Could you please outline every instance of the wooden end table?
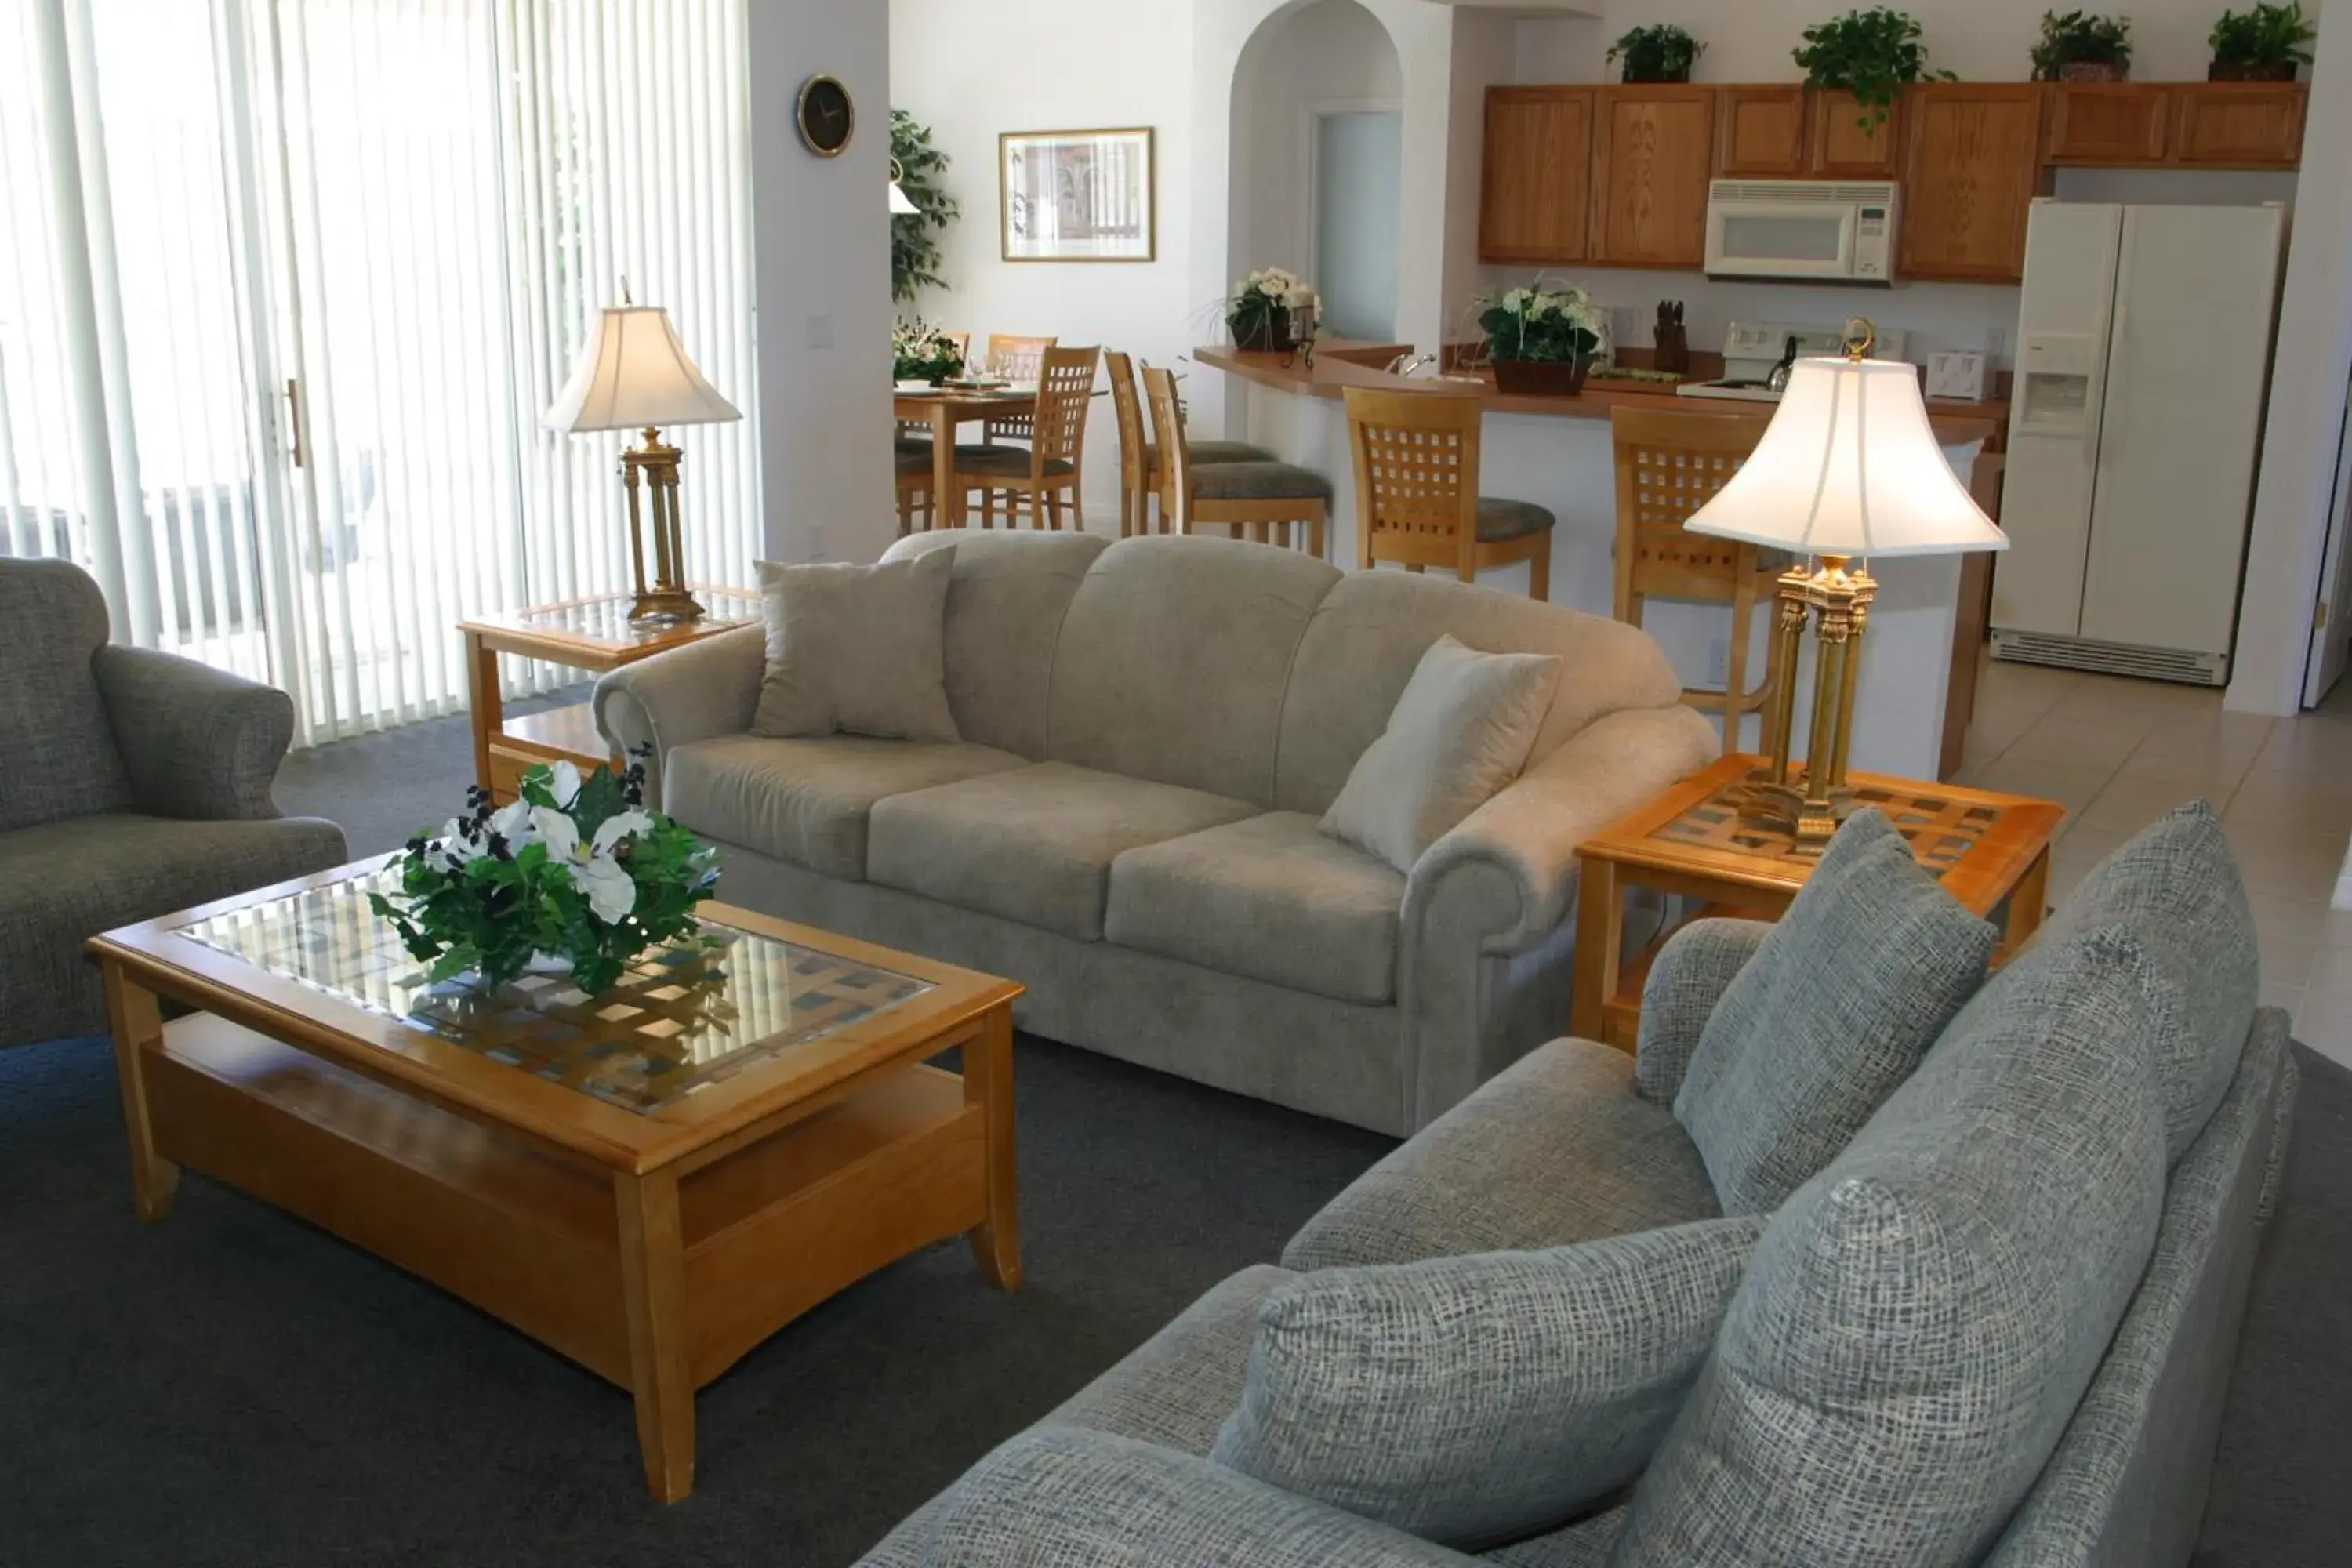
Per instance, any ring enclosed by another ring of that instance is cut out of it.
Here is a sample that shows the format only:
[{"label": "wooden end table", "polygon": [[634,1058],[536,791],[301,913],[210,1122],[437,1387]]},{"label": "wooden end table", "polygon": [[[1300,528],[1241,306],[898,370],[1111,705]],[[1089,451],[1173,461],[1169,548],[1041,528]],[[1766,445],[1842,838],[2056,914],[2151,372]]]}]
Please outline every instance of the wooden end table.
[{"label": "wooden end table", "polygon": [[466,656],[477,780],[501,805],[514,800],[521,774],[532,766],[566,759],[583,768],[614,761],[597,730],[590,703],[583,702],[506,720],[499,668],[500,655],[516,656],[600,674],[759,620],[762,603],[755,591],[696,584],[692,590],[709,612],[698,621],[665,626],[634,626],[627,618],[634,596],[625,594],[575,599],[514,611],[494,613],[459,624]]},{"label": "wooden end table", "polygon": [[[183,1165],[204,1172],[439,1285],[632,1394],[648,1489],[665,1503],[688,1495],[695,1474],[695,1393],[782,1326],[858,1279],[932,1243],[964,1234],[983,1277],[1005,1289],[1019,1285],[1013,1085],[1013,983],[717,904],[703,906],[704,943],[655,950],[593,997],[562,976],[528,975],[488,998],[465,982],[430,983],[365,896],[397,884],[385,861],[365,861],[91,938],[105,980],[140,1219],[168,1216]],[[927,1065],[949,1047],[961,1047],[959,1072]]]},{"label": "wooden end table", "polygon": [[[1624,950],[1623,894],[1634,886],[1699,901],[1697,918],[1726,916],[1778,920],[1817,866],[1822,846],[1740,822],[1733,793],[1769,765],[1761,756],[1735,753],[1668,790],[1579,847],[1581,867],[1571,1026],[1573,1034],[1632,1051],[1638,1040],[1642,990],[1657,952],[1674,931],[1666,930],[1629,959]],[[1907,839],[1917,859],[1963,907],[2003,928],[1996,965],[2037,931],[2045,913],[2050,843],[2064,808],[2053,802],[1871,774],[1852,776],[1858,805],[1876,805]]]}]

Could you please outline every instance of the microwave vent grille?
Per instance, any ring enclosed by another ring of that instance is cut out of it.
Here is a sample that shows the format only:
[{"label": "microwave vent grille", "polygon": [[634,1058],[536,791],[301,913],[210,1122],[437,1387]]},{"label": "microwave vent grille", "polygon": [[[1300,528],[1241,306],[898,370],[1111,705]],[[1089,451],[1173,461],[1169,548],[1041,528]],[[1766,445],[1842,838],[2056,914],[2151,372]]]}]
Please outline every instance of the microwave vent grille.
[{"label": "microwave vent grille", "polygon": [[1886,184],[1717,181],[1711,185],[1711,198],[1717,202],[1796,202],[1847,205],[1892,204],[1896,187]]}]

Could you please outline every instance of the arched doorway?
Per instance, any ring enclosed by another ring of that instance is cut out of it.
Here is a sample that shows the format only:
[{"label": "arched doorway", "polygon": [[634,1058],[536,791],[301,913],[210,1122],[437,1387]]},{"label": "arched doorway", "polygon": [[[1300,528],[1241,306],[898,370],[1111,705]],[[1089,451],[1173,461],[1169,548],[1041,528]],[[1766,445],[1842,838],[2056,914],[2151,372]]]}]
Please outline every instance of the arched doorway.
[{"label": "arched doorway", "polygon": [[1404,68],[1387,26],[1356,0],[1313,0],[1267,17],[1243,50],[1234,70],[1229,154],[1230,271],[1235,277],[1262,267],[1283,267],[1313,282],[1323,297],[1325,331],[1330,335],[1385,342],[1396,338],[1401,249]]}]

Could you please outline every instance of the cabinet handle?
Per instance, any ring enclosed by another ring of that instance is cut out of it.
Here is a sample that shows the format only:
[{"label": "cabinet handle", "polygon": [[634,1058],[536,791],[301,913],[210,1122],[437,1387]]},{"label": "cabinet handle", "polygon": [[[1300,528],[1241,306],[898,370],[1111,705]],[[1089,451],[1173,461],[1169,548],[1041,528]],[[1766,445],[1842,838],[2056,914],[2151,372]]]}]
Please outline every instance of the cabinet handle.
[{"label": "cabinet handle", "polygon": [[290,438],[290,458],[293,468],[299,469],[306,466],[306,460],[301,403],[298,379],[289,378],[285,384],[285,395],[289,406]]}]

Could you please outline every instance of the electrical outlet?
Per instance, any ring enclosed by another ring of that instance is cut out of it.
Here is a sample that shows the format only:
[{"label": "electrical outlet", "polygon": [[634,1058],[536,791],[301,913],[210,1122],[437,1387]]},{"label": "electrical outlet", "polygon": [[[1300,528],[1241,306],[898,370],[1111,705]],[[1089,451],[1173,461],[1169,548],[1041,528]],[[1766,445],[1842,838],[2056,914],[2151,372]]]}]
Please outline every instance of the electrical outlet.
[{"label": "electrical outlet", "polygon": [[2004,329],[1997,326],[1989,329],[1985,334],[1984,346],[1988,362],[1998,363],[2005,356],[2007,346],[2007,334]]},{"label": "electrical outlet", "polygon": [[1727,638],[1717,638],[1712,641],[1709,647],[1707,682],[1710,687],[1717,689],[1727,689],[1728,682],[1728,644]]},{"label": "electrical outlet", "polygon": [[807,317],[807,342],[809,349],[815,351],[831,351],[835,346],[835,321],[831,314],[817,314]]}]

